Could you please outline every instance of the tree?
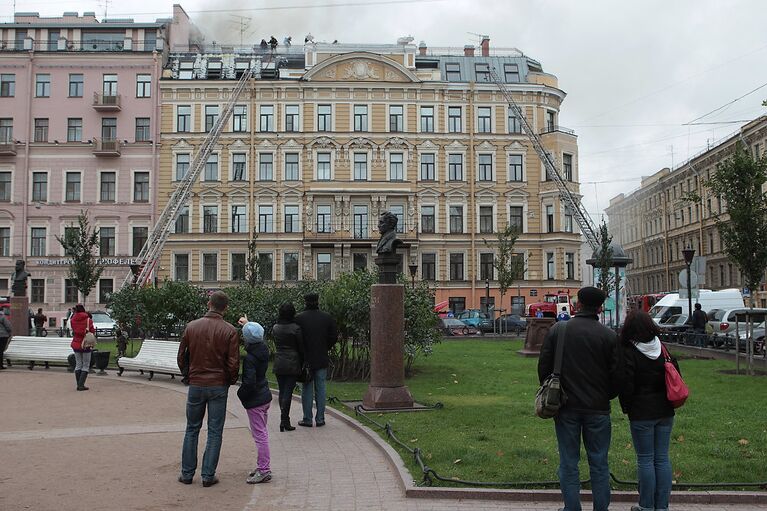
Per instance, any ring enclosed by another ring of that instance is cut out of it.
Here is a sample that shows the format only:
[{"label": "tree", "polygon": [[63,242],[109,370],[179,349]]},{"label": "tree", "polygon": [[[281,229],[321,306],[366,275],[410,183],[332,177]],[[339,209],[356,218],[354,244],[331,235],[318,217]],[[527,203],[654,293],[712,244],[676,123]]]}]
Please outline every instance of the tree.
[{"label": "tree", "polygon": [[613,250],[611,246],[612,236],[608,231],[606,223],[603,220],[598,230],[598,238],[599,248],[594,254],[594,268],[600,270],[597,279],[597,287],[603,291],[609,297],[616,288],[617,284],[617,277],[613,272]]},{"label": "tree", "polygon": [[258,279],[261,275],[259,261],[259,256],[257,252],[257,243],[258,233],[255,224],[253,227],[251,238],[248,242],[247,249],[246,274],[246,281],[250,287],[255,287],[262,282]]},{"label": "tree", "polygon": [[99,264],[97,256],[94,256],[94,248],[99,247],[99,229],[90,229],[87,213],[81,210],[78,219],[78,227],[73,229],[66,229],[64,237],[55,236],[64,249],[66,255],[72,258],[68,273],[69,278],[86,299],[90,292],[96,285],[104,269],[103,265]]},{"label": "tree", "polygon": [[[497,250],[493,262],[493,266],[497,273],[497,278],[500,296],[501,305],[503,304],[505,294],[515,281],[523,278],[525,269],[523,256],[514,253],[514,246],[519,236],[519,231],[517,227],[509,224],[505,229],[497,233]],[[491,247],[489,240],[483,239],[485,246]]]}]

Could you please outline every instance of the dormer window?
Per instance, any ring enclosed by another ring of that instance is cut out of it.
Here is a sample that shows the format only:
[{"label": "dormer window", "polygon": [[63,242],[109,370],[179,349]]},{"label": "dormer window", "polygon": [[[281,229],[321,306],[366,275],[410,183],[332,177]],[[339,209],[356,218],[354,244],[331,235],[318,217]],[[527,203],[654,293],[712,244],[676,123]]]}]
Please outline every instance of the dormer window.
[{"label": "dormer window", "polygon": [[445,63],[446,81],[460,81],[461,77],[460,68],[460,63]]}]

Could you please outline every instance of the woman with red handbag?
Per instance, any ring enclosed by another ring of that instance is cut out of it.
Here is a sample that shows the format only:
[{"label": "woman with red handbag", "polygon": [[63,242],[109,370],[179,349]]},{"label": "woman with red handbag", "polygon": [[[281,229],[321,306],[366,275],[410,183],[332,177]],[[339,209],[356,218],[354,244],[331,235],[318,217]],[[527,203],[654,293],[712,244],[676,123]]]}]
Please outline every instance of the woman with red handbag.
[{"label": "woman with red handbag", "polygon": [[645,311],[633,311],[626,318],[620,337],[624,368],[624,378],[619,397],[622,410],[629,416],[632,439],[637,458],[637,469],[639,485],[639,505],[631,506],[631,511],[663,511],[668,509],[672,480],[672,470],[669,454],[669,447],[675,412],[674,407],[668,398],[666,382],[666,352],[658,337],[660,329]]}]

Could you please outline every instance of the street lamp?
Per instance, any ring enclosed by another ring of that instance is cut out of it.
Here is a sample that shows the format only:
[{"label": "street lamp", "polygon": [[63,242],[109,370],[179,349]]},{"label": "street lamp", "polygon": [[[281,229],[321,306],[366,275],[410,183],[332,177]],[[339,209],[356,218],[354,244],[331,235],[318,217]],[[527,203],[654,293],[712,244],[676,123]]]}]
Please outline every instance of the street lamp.
[{"label": "street lamp", "polygon": [[418,266],[415,260],[412,260],[408,267],[411,277],[412,285],[413,290],[415,287],[415,279],[418,267]]},{"label": "street lamp", "polygon": [[692,302],[691,279],[691,264],[694,257],[695,251],[689,244],[688,247],[682,251],[687,268],[687,283],[688,305],[688,318],[687,322],[690,323],[692,319]]}]

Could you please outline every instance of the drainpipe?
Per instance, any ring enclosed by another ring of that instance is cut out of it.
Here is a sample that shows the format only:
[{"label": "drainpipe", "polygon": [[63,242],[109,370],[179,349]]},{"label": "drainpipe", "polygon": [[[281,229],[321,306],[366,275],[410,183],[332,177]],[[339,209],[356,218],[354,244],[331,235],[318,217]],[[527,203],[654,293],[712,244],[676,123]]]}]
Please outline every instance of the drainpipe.
[{"label": "drainpipe", "polygon": [[[159,194],[159,152],[158,150],[161,130],[159,125],[160,123],[160,87],[159,83],[161,70],[159,68],[158,53],[153,51],[152,83],[155,84],[155,92],[152,103],[152,107],[150,123],[154,128],[154,134],[152,142],[152,154],[151,158],[153,169],[153,182],[155,193],[154,205],[150,210],[150,225],[156,225],[157,214],[156,213],[159,206],[160,199]],[[160,263],[155,273],[162,267],[162,254],[161,256]]]},{"label": "drainpipe", "polygon": [[33,78],[34,54],[34,50],[30,50],[29,55],[29,63],[27,72],[28,76],[27,78],[29,86],[27,97],[26,113],[25,148],[24,168],[22,178],[22,192],[21,196],[23,205],[22,214],[21,259],[26,260],[27,254],[28,207],[29,209],[28,188],[30,161],[30,141],[32,138],[32,98],[35,88]]},{"label": "drainpipe", "polygon": [[[469,176],[468,169],[472,170],[471,174],[472,178],[469,180],[470,192],[469,205],[472,213],[471,218],[468,211],[466,212],[467,222],[469,218],[475,219],[470,230],[470,253],[467,259],[473,263],[471,269],[471,287],[472,305],[475,297],[476,289],[476,270],[477,270],[475,249],[476,239],[476,227],[477,223],[476,212],[476,202],[475,191],[477,174],[476,174],[474,153],[475,149],[475,139],[474,134],[475,130],[474,113],[473,107],[474,103],[475,83],[471,82],[469,92],[469,106],[467,114],[471,116],[471,125],[469,145],[469,151],[467,155],[467,168],[464,175]],[[448,229],[449,227],[449,207],[448,209]],[[448,257],[448,277],[449,275],[449,255]],[[467,115],[467,121],[470,116]]]}]

